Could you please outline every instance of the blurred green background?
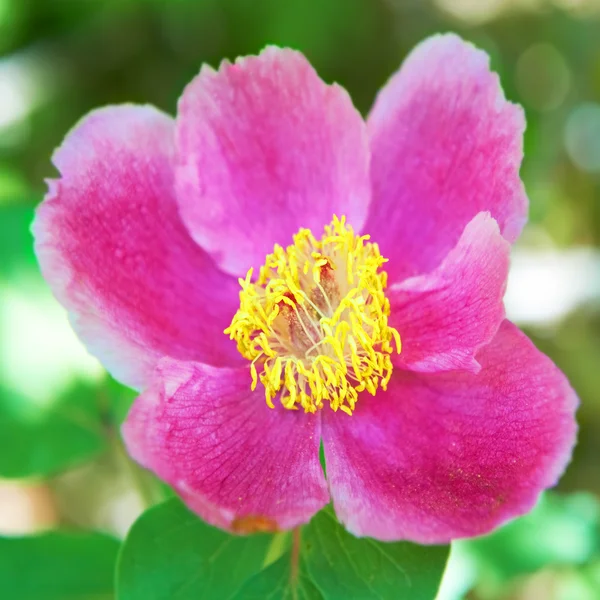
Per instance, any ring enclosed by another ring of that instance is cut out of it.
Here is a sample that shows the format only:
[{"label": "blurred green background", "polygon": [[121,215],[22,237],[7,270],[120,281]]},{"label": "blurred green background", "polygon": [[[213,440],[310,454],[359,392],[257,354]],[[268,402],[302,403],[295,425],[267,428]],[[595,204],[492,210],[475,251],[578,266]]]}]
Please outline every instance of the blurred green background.
[{"label": "blurred green background", "polygon": [[510,315],[567,374],[581,397],[579,441],[573,461],[558,488],[545,496],[533,513],[485,539],[455,544],[439,599],[598,600],[600,589],[600,0],[0,0],[0,533],[22,533],[64,524],[122,534],[155,492],[150,479],[124,458],[117,431],[133,395],[108,378],[72,335],[63,311],[51,296],[36,268],[29,228],[35,206],[45,194],[44,178],[54,176],[49,156],[75,122],[89,110],[100,105],[125,102],[152,103],[173,114],[179,94],[204,61],[216,66],[222,58],[257,52],[269,42],[302,50],[325,80],[338,82],[348,89],[358,108],[366,115],[376,93],[414,45],[434,32],[454,30],[488,51],[509,98],[522,104],[527,111],[526,154],[522,172],[531,201],[530,223],[515,250],[506,303]]}]

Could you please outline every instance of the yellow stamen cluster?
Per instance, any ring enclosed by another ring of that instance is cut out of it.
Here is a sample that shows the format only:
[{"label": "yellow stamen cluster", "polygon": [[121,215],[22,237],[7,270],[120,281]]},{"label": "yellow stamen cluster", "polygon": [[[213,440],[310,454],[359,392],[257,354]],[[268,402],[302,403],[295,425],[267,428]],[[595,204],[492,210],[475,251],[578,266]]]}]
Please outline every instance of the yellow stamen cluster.
[{"label": "yellow stamen cluster", "polygon": [[391,307],[384,293],[387,283],[387,274],[379,269],[388,260],[381,256],[377,244],[369,242],[370,235],[357,236],[345,220],[334,217],[332,223],[326,226],[322,238],[318,241],[308,229],[301,229],[293,238],[294,243],[286,248],[276,245],[272,254],[268,255],[256,281],[252,281],[253,269],[249,270],[245,279],[241,279],[240,307],[225,333],[235,340],[240,353],[251,362],[252,390],[256,388],[259,379],[264,386],[267,404],[273,409],[273,399],[278,395],[283,407],[290,409],[304,408],[305,412],[314,413],[327,401],[334,411],[341,410],[351,415],[360,392],[365,390],[374,396],[378,388],[385,390],[392,373],[391,355],[395,346],[398,353],[402,346],[397,330],[387,325]]}]

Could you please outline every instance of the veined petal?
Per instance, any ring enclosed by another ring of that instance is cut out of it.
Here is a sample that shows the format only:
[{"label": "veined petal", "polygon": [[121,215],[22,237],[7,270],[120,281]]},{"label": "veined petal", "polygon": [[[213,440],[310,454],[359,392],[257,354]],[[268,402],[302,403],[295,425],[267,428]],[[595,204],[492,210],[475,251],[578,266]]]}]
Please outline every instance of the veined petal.
[{"label": "veined petal", "polygon": [[323,434],[328,480],[337,516],[353,534],[387,540],[407,539],[420,543],[444,543],[453,539],[482,534],[532,508],[542,490],[555,484],[569,460],[576,435],[575,412],[578,400],[563,374],[514,325],[505,321],[492,343],[482,349],[477,358],[482,367],[478,374],[461,372],[427,375],[396,371],[387,392],[374,398],[361,398],[352,417],[330,413],[323,414]]},{"label": "veined petal", "polygon": [[356,230],[363,226],[370,196],[368,141],[364,122],[345,91],[337,85],[326,86],[300,52],[270,47],[259,55],[238,59],[234,65],[224,61],[217,73],[206,66],[188,86],[180,99],[177,121],[177,191],[181,214],[194,239],[212,254],[224,271],[243,276],[250,267],[260,265],[275,243],[286,245],[300,227],[320,231],[331,219],[333,214],[344,215]]},{"label": "veined petal", "polygon": [[391,306],[390,324],[400,332],[402,340],[402,353],[392,357],[396,365],[413,371],[430,372],[464,369],[476,372],[481,368],[475,357],[477,350],[492,340],[504,318],[503,298],[508,272],[510,246],[500,233],[497,223],[488,213],[479,213],[466,227],[459,241],[437,269],[430,273],[414,277],[393,285],[387,291]]},{"label": "veined petal", "polygon": [[175,488],[189,507],[213,525],[239,533],[292,528],[307,521],[328,502],[327,488],[319,460],[320,418],[280,407],[268,409],[262,392],[250,390],[249,368],[218,368],[196,363],[185,363],[165,359],[160,362],[151,385],[135,402],[122,430],[128,451],[137,461]]},{"label": "veined petal", "polygon": [[517,238],[526,220],[528,201],[518,173],[522,158],[522,141],[525,122],[522,108],[506,101],[497,76],[489,71],[489,56],[454,35],[439,35],[428,39],[417,46],[379,94],[368,120],[372,154],[371,167],[373,194],[370,212],[364,231],[380,244],[382,254],[390,259],[387,268],[392,282],[410,276],[430,271],[436,267],[457,242],[466,224],[479,212],[488,210],[499,225],[502,235],[511,243]]},{"label": "veined petal", "polygon": [[117,106],[94,111],[75,127],[53,156],[61,178],[50,182],[49,192],[37,211],[33,227],[36,253],[44,276],[58,299],[69,312],[72,324],[86,346],[116,378],[133,387],[142,388],[159,358],[166,355],[181,359],[200,360],[214,364],[234,364],[241,360],[234,345],[223,333],[238,305],[238,285],[234,279],[218,270],[210,257],[194,243],[180,220],[174,198],[172,165],[174,121],[151,106]]}]

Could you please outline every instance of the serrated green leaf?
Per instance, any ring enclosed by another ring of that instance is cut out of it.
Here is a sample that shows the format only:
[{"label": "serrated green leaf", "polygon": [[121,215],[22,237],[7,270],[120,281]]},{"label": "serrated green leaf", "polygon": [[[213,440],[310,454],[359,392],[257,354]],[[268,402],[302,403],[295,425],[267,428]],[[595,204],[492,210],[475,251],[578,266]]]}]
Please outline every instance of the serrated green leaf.
[{"label": "serrated green leaf", "polygon": [[261,570],[273,535],[233,536],[206,524],[188,510],[179,499],[174,498],[145,512],[132,527],[124,543],[118,560],[117,577],[118,600],[209,600],[230,598],[252,576]]},{"label": "serrated green leaf", "polygon": [[111,600],[114,596],[114,571],[119,545],[118,541],[108,536],[97,533],[81,533],[51,532],[38,536],[11,538],[0,538],[0,596],[4,600]]},{"label": "serrated green leaf", "polygon": [[302,554],[309,576],[326,600],[344,600],[351,598],[388,600],[408,597],[412,600],[432,600],[436,595],[445,567],[449,552],[449,546],[421,546],[406,542],[385,543],[368,538],[356,538],[350,534],[337,522],[332,510],[328,508],[316,515],[302,531]]},{"label": "serrated green leaf", "polygon": [[287,553],[267,568],[253,577],[233,596],[230,600],[323,600],[323,596],[310,580],[303,563],[301,561],[297,573],[293,576],[291,565],[292,561],[291,554]]}]

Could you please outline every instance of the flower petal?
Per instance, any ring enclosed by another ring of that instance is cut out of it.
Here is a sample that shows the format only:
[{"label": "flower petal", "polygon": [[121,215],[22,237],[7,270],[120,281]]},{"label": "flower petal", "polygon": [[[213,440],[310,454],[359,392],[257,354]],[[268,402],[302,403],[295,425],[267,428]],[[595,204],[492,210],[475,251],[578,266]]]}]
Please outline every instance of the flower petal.
[{"label": "flower petal", "polygon": [[329,413],[323,416],[323,434],[328,480],[337,515],[352,533],[386,540],[407,539],[422,543],[444,543],[456,538],[486,533],[507,520],[531,510],[541,490],[555,484],[569,460],[576,433],[574,417],[577,400],[564,375],[513,325],[505,320],[493,342],[477,355],[483,369],[476,375],[464,372],[426,375],[397,371],[392,378],[389,391],[374,398],[360,398],[353,416]]},{"label": "flower petal", "polygon": [[417,276],[391,286],[386,294],[391,304],[390,324],[400,332],[402,339],[402,353],[393,357],[396,365],[415,371],[430,372],[464,369],[476,372],[481,368],[474,356],[478,349],[492,340],[504,318],[503,298],[508,272],[510,246],[501,235],[496,221],[487,213],[479,213],[466,227],[458,243],[438,268],[429,274]]},{"label": "flower petal", "polygon": [[334,214],[345,215],[356,230],[363,226],[370,196],[368,143],[365,124],[345,91],[338,86],[324,84],[302,54],[293,50],[269,47],[259,55],[239,59],[234,65],[224,61],[217,73],[206,65],[186,89],[180,101],[177,122],[177,191],[182,216],[194,239],[212,254],[223,269],[237,275],[244,275],[250,266],[260,267],[276,242],[287,246],[300,227],[311,228],[318,238]]},{"label": "flower petal", "polygon": [[167,355],[182,359],[201,360],[215,364],[232,364],[241,359],[233,343],[223,333],[238,305],[238,285],[234,279],[218,270],[211,258],[195,244],[180,221],[173,193],[172,154],[174,122],[168,116],[149,106],[120,106],[97,110],[86,117],[67,137],[54,156],[54,162],[60,172],[60,179],[50,182],[50,190],[37,212],[33,227],[36,251],[43,274],[59,300],[69,311],[72,324],[92,354],[98,357],[113,375],[130,386],[141,388],[160,357]]},{"label": "flower petal", "polygon": [[218,368],[196,363],[185,363],[164,359],[159,363],[152,386],[136,400],[123,428],[123,435],[129,452],[139,462],[175,488],[190,508],[211,524],[240,533],[262,530],[287,529],[306,522],[328,502],[327,488],[319,460],[320,418],[277,406],[274,410],[267,407],[262,391],[251,392],[249,368]]},{"label": "flower petal", "polygon": [[391,259],[387,266],[391,281],[429,271],[437,266],[458,240],[465,226],[478,212],[489,211],[496,220],[504,237],[511,243],[517,238],[526,220],[528,202],[519,174],[522,152],[522,139],[525,123],[522,108],[506,101],[497,76],[490,72],[488,55],[453,35],[433,36],[417,46],[379,94],[368,120],[372,154],[371,169],[373,188],[372,206],[364,231],[380,244],[383,255]]}]

